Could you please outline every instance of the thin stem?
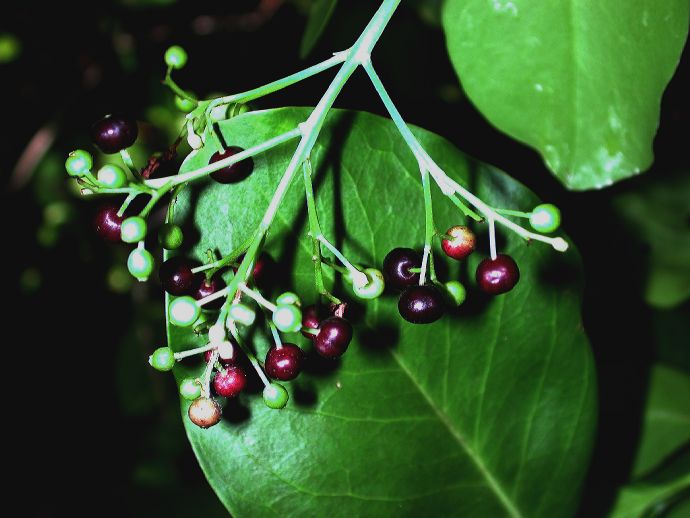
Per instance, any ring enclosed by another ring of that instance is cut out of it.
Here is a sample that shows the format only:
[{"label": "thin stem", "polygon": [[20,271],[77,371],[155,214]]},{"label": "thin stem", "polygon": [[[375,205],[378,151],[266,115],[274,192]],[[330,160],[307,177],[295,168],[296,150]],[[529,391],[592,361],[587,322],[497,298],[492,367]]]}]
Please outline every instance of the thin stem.
[{"label": "thin stem", "polygon": [[448,197],[453,204],[457,206],[465,216],[470,217],[478,222],[483,221],[483,218],[471,209],[459,199],[457,195],[453,195]]},{"label": "thin stem", "polygon": [[432,281],[436,281],[436,275],[433,256],[431,249],[433,237],[436,233],[433,217],[433,210],[431,192],[429,177],[429,172],[424,166],[420,164],[424,197],[425,219],[425,237],[424,254],[422,266],[422,273],[420,276],[420,285],[424,285],[425,281],[426,265],[426,258],[428,255],[428,264],[430,277]]},{"label": "thin stem", "polygon": [[171,74],[172,72],[172,67],[168,67],[165,78],[162,82],[171,89],[174,93],[180,97],[198,104],[198,100],[192,96],[187,92],[180,88],[172,78]]},{"label": "thin stem", "polygon": [[213,368],[217,361],[219,357],[219,353],[217,349],[213,351],[213,352],[205,368],[202,378],[202,390],[206,398],[207,397],[211,397],[210,386],[210,379]]},{"label": "thin stem", "polygon": [[240,336],[236,326],[234,322],[230,322],[229,327],[231,333],[236,342],[245,354],[250,361],[255,370],[260,378],[265,387],[266,386],[270,385],[270,382],[264,373],[258,361],[253,353],[244,343]]},{"label": "thin stem", "polygon": [[121,206],[117,213],[117,217],[122,217],[125,212],[131,203],[136,197],[139,193],[130,193],[124,201]]},{"label": "thin stem", "polygon": [[230,293],[229,287],[225,288],[205,297],[201,299],[197,300],[197,305],[202,306],[208,303],[226,296]]},{"label": "thin stem", "polygon": [[277,329],[274,323],[269,319],[268,320],[268,324],[272,334],[276,349],[281,349],[283,346],[283,344]]},{"label": "thin stem", "polygon": [[207,352],[208,351],[217,348],[217,344],[208,344],[204,346],[181,352],[175,353],[174,358],[178,361],[188,357]]},{"label": "thin stem", "polygon": [[172,187],[171,183],[168,183],[153,192],[149,201],[139,215],[144,218],[148,216],[155,205],[160,199],[163,196],[169,191]]},{"label": "thin stem", "polygon": [[120,150],[120,155],[125,165],[128,169],[131,174],[136,177],[136,174],[138,171],[128,150],[125,149]]},{"label": "thin stem", "polygon": [[493,210],[497,213],[509,216],[512,216],[524,218],[530,218],[531,216],[531,212],[526,212],[514,210],[494,208]]},{"label": "thin stem", "polygon": [[239,290],[257,302],[259,305],[264,307],[270,311],[275,312],[277,308],[275,304],[272,303],[264,297],[258,292],[250,288],[241,282],[238,286]]},{"label": "thin stem", "polygon": [[495,260],[497,256],[496,247],[496,240],[495,223],[493,217],[488,217],[489,233],[490,254],[491,260]]},{"label": "thin stem", "polygon": [[344,255],[321,234],[315,237],[340,261],[347,270],[353,282],[357,286],[365,286],[368,282],[367,276],[353,265]]}]

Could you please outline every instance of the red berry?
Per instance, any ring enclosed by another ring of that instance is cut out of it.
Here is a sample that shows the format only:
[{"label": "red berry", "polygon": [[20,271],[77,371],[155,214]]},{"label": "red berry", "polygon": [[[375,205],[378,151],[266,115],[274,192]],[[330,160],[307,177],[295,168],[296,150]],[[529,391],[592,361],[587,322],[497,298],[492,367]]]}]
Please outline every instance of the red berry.
[{"label": "red berry", "polygon": [[[199,278],[198,284],[192,295],[197,300],[199,300],[215,293],[225,288],[226,284],[219,274],[215,275],[209,280],[207,280],[205,275],[201,274]],[[203,309],[220,309],[223,305],[225,301],[225,297],[221,297],[203,305]]]},{"label": "red berry", "polygon": [[101,151],[107,154],[113,154],[132,145],[136,140],[138,133],[138,126],[135,120],[118,115],[108,115],[94,124],[92,128],[92,139],[95,145],[99,147]]},{"label": "red berry", "polygon": [[351,325],[345,319],[333,316],[321,322],[319,333],[314,340],[314,344],[317,351],[320,355],[329,358],[336,358],[342,356],[347,349],[352,338],[353,332]]},{"label": "red berry", "polygon": [[216,393],[221,396],[227,398],[234,397],[242,391],[246,383],[246,376],[243,370],[240,367],[235,366],[231,367],[225,368],[216,373],[213,382],[213,387]]},{"label": "red berry", "polygon": [[442,317],[444,312],[443,296],[440,291],[431,285],[420,286],[418,285],[409,287],[401,294],[398,305],[399,312],[404,319],[412,323],[421,324],[425,324],[434,322]]},{"label": "red berry", "polygon": [[[316,305],[309,305],[302,309],[302,327],[310,329],[318,330],[321,322],[325,316],[325,312],[322,306]],[[302,331],[303,336],[309,339],[314,340],[317,335]]]},{"label": "red berry", "polygon": [[499,254],[494,260],[487,258],[481,261],[476,270],[476,280],[481,290],[486,293],[492,295],[497,295],[505,293],[509,291],[516,285],[520,278],[519,268],[511,256]]},{"label": "red berry", "polygon": [[420,254],[414,250],[409,248],[395,248],[388,253],[384,259],[383,264],[383,272],[385,283],[389,286],[399,289],[403,289],[408,286],[418,284],[420,276],[418,272],[416,273],[410,272],[410,268],[421,268],[422,258]]},{"label": "red berry", "polygon": [[446,231],[447,235],[452,237],[452,240],[444,238],[441,243],[442,248],[446,255],[454,259],[459,260],[463,259],[470,255],[474,250],[476,246],[476,238],[472,230],[465,226],[458,225],[450,228]]},{"label": "red berry", "polygon": [[268,376],[274,379],[285,381],[291,380],[297,377],[302,368],[303,352],[296,344],[284,343],[281,348],[273,347],[268,351],[265,362],[265,369]]},{"label": "red berry", "polygon": [[180,255],[167,260],[160,266],[159,273],[159,278],[164,290],[172,295],[178,296],[191,294],[195,280],[195,276],[192,272],[193,263]]},{"label": "red berry", "polygon": [[[236,183],[248,177],[251,173],[253,169],[253,161],[250,157],[245,159],[210,174],[212,179],[222,184]],[[209,162],[211,164],[230,157],[245,150],[239,147],[231,146],[226,149],[222,152],[217,152],[213,154]]]},{"label": "red berry", "polygon": [[94,228],[97,234],[101,236],[105,240],[111,242],[121,242],[121,226],[125,216],[118,216],[119,207],[112,205],[105,205],[100,208],[96,214],[93,221]]},{"label": "red berry", "polygon": [[200,397],[192,402],[188,410],[188,415],[191,421],[196,425],[202,428],[208,428],[218,423],[222,417],[222,411],[218,403],[213,399],[204,397]]}]

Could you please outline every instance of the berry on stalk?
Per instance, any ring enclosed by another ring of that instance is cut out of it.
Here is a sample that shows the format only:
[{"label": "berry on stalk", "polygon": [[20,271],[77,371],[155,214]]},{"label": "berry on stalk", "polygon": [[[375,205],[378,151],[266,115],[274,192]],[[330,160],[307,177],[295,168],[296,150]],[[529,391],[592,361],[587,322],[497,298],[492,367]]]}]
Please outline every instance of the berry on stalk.
[{"label": "berry on stalk", "polygon": [[118,216],[119,207],[112,205],[104,205],[99,209],[94,218],[93,223],[94,228],[97,234],[105,240],[111,242],[121,242],[121,226],[125,216]]},{"label": "berry on stalk", "polygon": [[121,238],[124,243],[135,243],[144,239],[147,233],[147,224],[144,218],[138,216],[134,216],[125,219],[122,223],[121,228]]},{"label": "berry on stalk", "polygon": [[287,391],[282,385],[276,383],[272,383],[264,387],[263,394],[263,400],[267,407],[274,409],[281,409],[286,406],[289,398]]},{"label": "berry on stalk", "polygon": [[347,349],[352,338],[353,333],[352,326],[344,319],[339,317],[333,316],[322,321],[319,328],[319,331],[314,340],[315,350],[322,356],[328,358],[337,358],[343,355]]},{"label": "berry on stalk", "polygon": [[289,343],[283,343],[280,348],[274,346],[270,348],[267,354],[265,362],[265,368],[266,372],[269,377],[283,381],[287,381],[295,379],[302,370],[303,352],[297,345]]},{"label": "berry on stalk", "polygon": [[177,256],[164,261],[160,267],[158,272],[160,281],[164,290],[172,295],[178,296],[190,294],[194,285],[195,280],[195,276],[192,272],[192,263],[188,260],[181,256]]},{"label": "berry on stalk", "polygon": [[443,297],[437,288],[431,285],[417,285],[408,287],[401,295],[399,300],[398,307],[400,313],[403,318],[409,322],[417,324],[426,324],[435,322],[443,316],[444,310]]},{"label": "berry on stalk", "polygon": [[465,226],[458,225],[448,229],[445,234],[453,239],[443,238],[441,243],[443,251],[447,256],[457,260],[462,260],[471,254],[474,250],[476,246],[476,238],[472,230]]},{"label": "berry on stalk", "polygon": [[92,140],[97,147],[105,154],[113,154],[131,146],[135,142],[138,135],[138,128],[136,120],[119,115],[108,115],[94,124],[92,128]]},{"label": "berry on stalk", "polygon": [[193,423],[201,428],[208,428],[218,423],[222,417],[222,411],[219,405],[214,399],[205,397],[199,397],[192,402],[188,410],[188,414],[189,418]]},{"label": "berry on stalk", "polygon": [[559,209],[553,204],[540,204],[534,208],[529,218],[530,224],[534,230],[544,233],[549,233],[553,232],[559,228],[561,220],[561,214]]},{"label": "berry on stalk", "polygon": [[65,166],[66,170],[70,176],[77,177],[83,176],[90,171],[93,165],[93,160],[91,154],[86,151],[81,149],[77,149],[69,153],[67,160],[66,158]]},{"label": "berry on stalk", "polygon": [[395,248],[388,253],[384,259],[383,264],[383,275],[386,284],[394,288],[402,290],[408,286],[414,285],[419,283],[420,276],[419,272],[411,272],[410,268],[421,268],[422,256],[415,250],[408,248]]},{"label": "berry on stalk", "polygon": [[[239,182],[249,176],[253,169],[253,161],[250,157],[210,173],[210,177],[217,182],[223,184],[230,184]],[[209,165],[228,158],[245,150],[236,146],[230,146],[223,151],[219,151],[213,154],[209,161]]]},{"label": "berry on stalk", "polygon": [[170,303],[168,309],[169,320],[174,325],[180,327],[187,327],[191,326],[196,322],[200,315],[201,309],[193,298],[189,296],[183,296],[173,299]]},{"label": "berry on stalk", "polygon": [[161,371],[170,371],[174,366],[176,361],[172,349],[168,347],[162,347],[155,350],[149,358],[149,364],[155,369]]},{"label": "berry on stalk", "polygon": [[[213,294],[225,288],[226,284],[219,274],[214,275],[208,280],[205,275],[201,274],[199,282],[193,293],[193,295],[196,300],[200,300]],[[220,297],[203,305],[204,309],[220,309],[224,303],[224,297]]]},{"label": "berry on stalk", "polygon": [[246,376],[243,370],[237,366],[224,368],[217,372],[213,380],[213,388],[217,395],[228,398],[237,396],[242,391],[246,384]]},{"label": "berry on stalk", "polygon": [[160,245],[167,250],[174,250],[179,248],[183,244],[184,236],[181,227],[173,223],[165,223],[160,228],[158,234],[158,240]]},{"label": "berry on stalk", "polygon": [[151,253],[142,248],[135,248],[128,257],[127,266],[130,273],[141,282],[147,281],[153,270],[154,264],[154,259]]},{"label": "berry on stalk", "polygon": [[495,259],[487,258],[481,261],[476,270],[476,280],[480,289],[484,292],[491,295],[497,295],[505,293],[509,291],[516,285],[520,278],[520,274],[519,269],[515,261],[508,255],[499,254]]}]

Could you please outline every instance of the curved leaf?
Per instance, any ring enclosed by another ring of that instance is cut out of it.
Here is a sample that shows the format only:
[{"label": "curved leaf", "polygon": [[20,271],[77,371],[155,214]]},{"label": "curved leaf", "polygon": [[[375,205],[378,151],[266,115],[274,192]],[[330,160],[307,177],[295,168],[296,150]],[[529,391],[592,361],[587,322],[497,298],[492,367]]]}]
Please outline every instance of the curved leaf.
[{"label": "curved leaf", "polygon": [[303,35],[300,47],[300,57],[304,58],[310,53],[328,24],[335,8],[337,5],[338,0],[315,0],[310,10],[304,35]]},{"label": "curved leaf", "polygon": [[689,5],[686,0],[603,0],[595,2],[537,2],[526,0],[448,0],[444,7],[443,23],[451,60],[468,96],[490,122],[509,135],[537,149],[549,167],[567,188],[579,190],[602,187],[645,170],[653,161],[652,143],[658,124],[661,96],[677,65],[687,35]]},{"label": "curved leaf", "polygon": [[[413,326],[398,317],[396,296],[388,295],[360,307],[357,303],[348,315],[355,323],[355,339],[341,362],[326,367],[318,360],[290,386],[291,400],[284,411],[269,411],[256,394],[244,395],[224,413],[229,419],[205,432],[187,423],[189,439],[213,488],[234,516],[334,515],[339,516],[568,516],[574,513],[579,487],[589,459],[595,416],[595,383],[591,356],[579,317],[579,260],[575,252],[562,256],[543,246],[527,246],[518,238],[505,236],[505,250],[519,262],[523,279],[511,294],[488,300],[472,290],[467,306],[429,326]],[[367,114],[333,110],[313,153],[318,208],[325,233],[335,239],[352,261],[378,266],[392,246],[420,246],[423,240],[423,201],[417,164],[390,120]],[[193,251],[200,258],[208,248],[218,247],[226,254],[254,230],[291,156],[293,146],[287,145],[255,158],[255,170],[249,179],[232,186],[210,183],[180,201],[178,213],[194,222],[201,236]],[[301,178],[290,188],[266,243],[271,254],[292,270],[281,286],[296,289],[308,303],[315,295]],[[468,159],[444,139],[423,130],[414,130],[423,144],[447,171],[494,205],[532,207],[537,201],[534,195],[500,171]],[[310,110],[293,108],[248,113],[219,125],[227,144],[250,147],[305,120]],[[440,229],[462,221],[457,210],[435,191],[436,218]],[[182,350],[202,343],[188,331],[169,327],[171,347]],[[455,278],[465,278],[481,258],[475,257],[467,264],[448,264],[438,253],[439,267]],[[211,144],[187,158],[182,171],[206,164],[214,150]],[[254,344],[260,359],[267,349],[267,339],[257,334]],[[176,367],[178,378],[195,367]],[[306,340],[298,335],[294,339],[304,347]]]}]

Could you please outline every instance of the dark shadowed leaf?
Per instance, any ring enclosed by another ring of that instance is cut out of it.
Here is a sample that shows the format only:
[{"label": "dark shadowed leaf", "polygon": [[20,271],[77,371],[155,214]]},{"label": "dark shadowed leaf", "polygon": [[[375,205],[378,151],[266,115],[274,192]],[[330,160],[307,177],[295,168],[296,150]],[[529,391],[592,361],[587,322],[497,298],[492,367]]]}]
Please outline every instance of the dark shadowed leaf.
[{"label": "dark shadowed leaf", "polygon": [[307,25],[301,41],[300,50],[300,55],[303,59],[310,53],[328,24],[335,8],[339,0],[315,0],[308,15]]}]

